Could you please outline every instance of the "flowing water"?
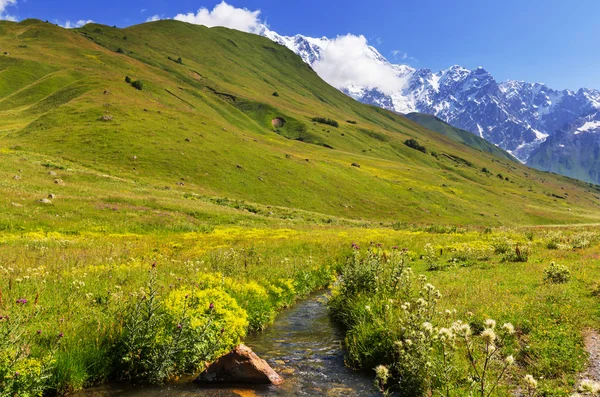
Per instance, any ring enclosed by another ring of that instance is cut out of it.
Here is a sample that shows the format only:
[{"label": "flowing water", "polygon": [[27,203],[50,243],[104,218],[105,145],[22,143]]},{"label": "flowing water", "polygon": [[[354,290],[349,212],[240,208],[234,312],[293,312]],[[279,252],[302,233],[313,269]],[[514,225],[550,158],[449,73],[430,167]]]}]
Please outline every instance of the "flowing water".
[{"label": "flowing water", "polygon": [[286,380],[281,386],[249,386],[233,385],[225,387],[205,387],[191,383],[172,384],[160,387],[138,387],[127,385],[109,385],[87,391],[79,395],[87,397],[106,397],[110,396],[123,397],[166,397],[170,396],[195,397],[203,396],[211,397],[290,396],[345,396],[366,397],[378,395],[373,388],[372,376],[354,372],[344,366],[343,352],[341,348],[342,335],[328,317],[325,302],[326,294],[316,294],[302,301],[278,316],[274,324],[265,331],[248,337],[245,342],[260,357],[266,360]]}]

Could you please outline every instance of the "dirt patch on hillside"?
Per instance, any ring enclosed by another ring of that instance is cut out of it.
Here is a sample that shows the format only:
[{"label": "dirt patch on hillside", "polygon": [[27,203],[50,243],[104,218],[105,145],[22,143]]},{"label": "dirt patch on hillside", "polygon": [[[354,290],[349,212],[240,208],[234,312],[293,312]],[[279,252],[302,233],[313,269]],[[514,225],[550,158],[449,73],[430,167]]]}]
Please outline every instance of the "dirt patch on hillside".
[{"label": "dirt patch on hillside", "polygon": [[280,128],[284,126],[285,122],[285,120],[284,119],[280,117],[275,117],[277,118],[272,119],[272,121],[271,121],[274,128]]}]

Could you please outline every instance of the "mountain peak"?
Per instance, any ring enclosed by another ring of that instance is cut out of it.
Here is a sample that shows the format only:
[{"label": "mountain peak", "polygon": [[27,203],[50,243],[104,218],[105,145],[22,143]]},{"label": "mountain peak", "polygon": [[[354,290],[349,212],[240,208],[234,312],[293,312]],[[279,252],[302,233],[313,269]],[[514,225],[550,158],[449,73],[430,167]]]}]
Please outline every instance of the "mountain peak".
[{"label": "mountain peak", "polygon": [[[498,83],[490,73],[480,65],[473,71],[457,64],[433,74],[428,68],[416,69],[408,65],[391,63],[372,46],[368,46],[367,56],[385,68],[392,68],[398,78],[406,82],[398,92],[389,94],[389,87],[367,86],[351,81],[339,89],[357,100],[401,113],[418,112],[434,115],[457,127],[471,132],[507,150],[524,162],[535,149],[550,136],[567,124],[572,123],[594,111],[600,110],[600,91],[581,89],[576,94],[568,90],[559,91],[553,90],[542,83],[529,83],[524,81],[510,80]],[[297,35],[293,38],[281,36],[266,29],[264,35],[296,52],[306,62],[312,65],[318,61],[328,62],[324,58],[326,49],[333,41],[325,37],[318,39]],[[348,63],[354,62],[348,58]],[[336,64],[334,70],[340,66]]]}]

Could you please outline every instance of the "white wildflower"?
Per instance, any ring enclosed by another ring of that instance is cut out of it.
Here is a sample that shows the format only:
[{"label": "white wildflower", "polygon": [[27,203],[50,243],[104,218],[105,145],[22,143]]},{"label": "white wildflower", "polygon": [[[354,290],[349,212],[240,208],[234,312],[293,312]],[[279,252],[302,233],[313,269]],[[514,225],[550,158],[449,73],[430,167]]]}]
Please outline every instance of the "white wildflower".
[{"label": "white wildflower", "polygon": [[515,333],[515,329],[513,325],[510,323],[506,323],[504,324],[503,324],[502,328],[507,334],[511,335]]},{"label": "white wildflower", "polygon": [[484,323],[487,328],[491,329],[495,329],[496,325],[496,321],[492,319],[486,319]]},{"label": "white wildflower", "polygon": [[526,376],[525,374],[524,380],[525,384],[528,389],[536,389],[537,387],[537,381],[532,375],[528,374]]},{"label": "white wildflower", "polygon": [[495,341],[496,337],[496,335],[493,329],[489,328],[487,328],[481,333],[481,337],[483,341],[487,344],[491,344]]}]

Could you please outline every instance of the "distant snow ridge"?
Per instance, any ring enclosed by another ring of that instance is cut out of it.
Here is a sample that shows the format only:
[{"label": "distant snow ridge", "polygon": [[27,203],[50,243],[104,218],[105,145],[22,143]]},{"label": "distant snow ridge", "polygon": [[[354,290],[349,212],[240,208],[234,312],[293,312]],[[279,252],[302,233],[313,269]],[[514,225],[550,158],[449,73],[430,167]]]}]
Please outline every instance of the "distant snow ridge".
[{"label": "distant snow ridge", "polygon": [[[472,70],[456,65],[436,73],[428,69],[416,69],[406,65],[389,63],[373,46],[368,46],[363,55],[387,69],[392,70],[398,80],[398,87],[389,93],[389,83],[379,84],[360,78],[364,83],[356,81],[346,81],[336,87],[344,93],[364,103],[370,104],[401,113],[418,112],[432,114],[457,127],[470,131],[508,151],[523,162],[527,161],[531,153],[551,135],[568,125],[583,124],[581,118],[600,112],[600,91],[588,89],[556,91],[543,84],[509,80],[499,83],[482,67]],[[322,65],[328,62],[326,58],[328,48],[337,41],[323,37],[319,39],[302,36],[282,36],[263,26],[258,33],[290,49],[300,56],[329,82],[336,80],[324,75]],[[596,130],[597,124],[595,128],[582,126],[580,132]],[[338,66],[340,73],[344,73],[344,68]]]}]

